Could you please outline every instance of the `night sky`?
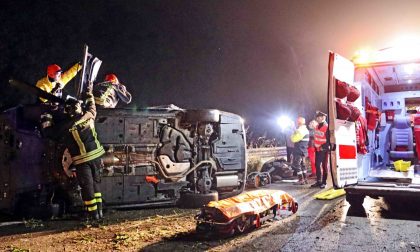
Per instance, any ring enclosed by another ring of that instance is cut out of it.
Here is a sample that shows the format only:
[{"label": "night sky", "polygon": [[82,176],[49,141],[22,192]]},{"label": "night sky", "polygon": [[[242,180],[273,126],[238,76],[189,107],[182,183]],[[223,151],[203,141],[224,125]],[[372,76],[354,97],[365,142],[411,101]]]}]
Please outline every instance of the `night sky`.
[{"label": "night sky", "polygon": [[[313,0],[271,1],[102,1],[63,1],[1,1],[0,20],[0,72],[2,93],[0,107],[4,108],[13,105],[19,97],[24,102],[29,102],[28,97],[18,96],[17,92],[8,88],[7,77],[12,76],[34,85],[38,79],[45,76],[47,65],[55,63],[65,68],[80,60],[84,43],[88,44],[92,53],[103,61],[99,79],[109,72],[114,72],[133,94],[132,106],[142,107],[172,103],[182,108],[217,108],[242,115],[247,122],[270,128],[274,119],[284,113],[295,115],[299,113],[309,117],[318,109],[326,110],[326,95],[328,50],[332,50],[350,58],[357,49],[364,48],[380,49],[388,46],[399,36],[407,34],[420,35],[420,1]],[[71,93],[74,87],[72,83],[65,89]]]}]

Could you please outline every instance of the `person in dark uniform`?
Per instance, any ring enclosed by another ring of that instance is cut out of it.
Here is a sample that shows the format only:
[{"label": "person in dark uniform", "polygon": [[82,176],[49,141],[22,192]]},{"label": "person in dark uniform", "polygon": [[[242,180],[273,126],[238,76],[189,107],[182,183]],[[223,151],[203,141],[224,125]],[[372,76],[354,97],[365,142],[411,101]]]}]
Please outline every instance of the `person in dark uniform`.
[{"label": "person in dark uniform", "polygon": [[94,122],[96,115],[96,109],[93,95],[92,94],[92,83],[87,87],[86,98],[86,108],[82,110],[81,102],[76,99],[72,98],[66,100],[64,108],[65,117],[54,125],[44,123],[45,127],[43,131],[46,136],[59,136],[67,148],[72,158],[72,164],[75,170],[75,174],[79,183],[84,204],[89,219],[96,220],[103,218],[102,207],[102,195],[100,191],[100,171],[102,164],[100,157],[105,153],[104,149],[98,140],[95,129]]},{"label": "person in dark uniform", "polygon": [[98,107],[105,108],[115,108],[120,100],[127,104],[131,102],[132,97],[123,84],[119,82],[118,77],[114,74],[106,74],[104,82],[98,83],[94,85],[93,93],[95,98],[95,102]]},{"label": "person in dark uniform", "polygon": [[299,180],[296,184],[300,185],[304,185],[308,183],[307,178],[306,158],[308,155],[308,151],[307,151],[309,139],[309,132],[306,126],[305,118],[301,117],[298,117],[297,122],[297,126],[298,126],[294,132],[291,136],[291,140],[294,144],[293,158],[292,167],[296,172]]}]

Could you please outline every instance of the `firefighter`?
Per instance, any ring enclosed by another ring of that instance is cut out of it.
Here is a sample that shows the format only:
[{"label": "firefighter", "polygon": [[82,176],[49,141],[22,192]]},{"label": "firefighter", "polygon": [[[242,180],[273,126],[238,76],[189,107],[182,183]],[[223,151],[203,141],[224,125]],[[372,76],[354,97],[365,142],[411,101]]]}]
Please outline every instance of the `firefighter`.
[{"label": "firefighter", "polygon": [[[78,62],[69,69],[63,73],[61,67],[55,64],[49,65],[47,68],[47,76],[43,77],[37,82],[36,87],[37,87],[44,91],[52,94],[56,96],[61,98],[62,94],[62,90],[69,81],[72,80],[81,69],[81,66]],[[42,98],[38,98],[43,102],[47,102],[47,100]]]},{"label": "firefighter", "polygon": [[119,100],[122,100],[124,103],[129,104],[132,98],[131,94],[127,91],[125,86],[120,82],[115,74],[106,74],[104,82],[97,83],[94,88],[94,93],[95,101],[96,105],[105,108],[115,108]]},{"label": "firefighter", "polygon": [[[328,175],[328,168],[327,170],[328,162],[328,152],[329,148],[328,125],[326,121],[326,114],[317,110],[316,116],[316,120],[319,125],[315,128],[314,135],[315,156],[316,176],[317,180],[315,184],[311,185],[311,187],[318,187],[322,189],[326,187],[326,183]],[[322,174],[321,171],[321,163],[322,165]]]},{"label": "firefighter", "polygon": [[[57,125],[43,129],[47,136],[63,136],[63,141],[67,148],[71,156],[77,179],[81,188],[81,193],[88,219],[97,220],[103,218],[102,207],[102,196],[100,190],[100,171],[102,164],[100,157],[105,153],[104,149],[98,140],[94,125],[94,121],[96,116],[96,109],[94,99],[92,93],[92,83],[90,83],[87,89],[86,98],[86,109],[82,110],[81,102],[73,98],[67,99],[65,103],[64,112],[66,115],[65,119],[57,122]],[[43,124],[47,126],[50,124]]]},{"label": "firefighter", "polygon": [[301,117],[297,117],[297,127],[294,132],[291,136],[291,140],[294,144],[292,167],[296,172],[299,180],[296,184],[301,185],[307,184],[306,168],[305,164],[308,153],[307,151],[309,139],[309,132],[306,126],[305,118]]}]

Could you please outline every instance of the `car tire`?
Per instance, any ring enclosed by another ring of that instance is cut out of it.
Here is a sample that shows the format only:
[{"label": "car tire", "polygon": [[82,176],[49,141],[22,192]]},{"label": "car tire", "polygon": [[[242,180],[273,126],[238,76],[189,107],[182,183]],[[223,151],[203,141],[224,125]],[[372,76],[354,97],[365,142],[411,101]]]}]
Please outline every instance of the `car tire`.
[{"label": "car tire", "polygon": [[179,203],[180,207],[185,208],[200,208],[205,205],[211,201],[217,201],[218,199],[218,193],[217,191],[213,191],[211,192],[206,194],[192,193],[182,193],[180,197]]}]

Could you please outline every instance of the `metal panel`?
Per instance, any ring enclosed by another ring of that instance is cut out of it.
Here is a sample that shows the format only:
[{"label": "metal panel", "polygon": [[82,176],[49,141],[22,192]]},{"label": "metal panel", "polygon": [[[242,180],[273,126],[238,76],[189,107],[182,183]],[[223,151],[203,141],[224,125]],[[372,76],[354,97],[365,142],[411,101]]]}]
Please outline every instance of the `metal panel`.
[{"label": "metal panel", "polygon": [[155,196],[155,189],[153,185],[145,181],[145,177],[143,176],[125,176],[124,179],[124,203],[130,203],[150,201],[154,200]]},{"label": "metal panel", "polygon": [[158,138],[153,139],[153,135],[154,129],[157,125],[153,122],[155,121],[145,117],[141,118],[126,118],[125,121],[125,135],[124,139],[125,143],[133,144],[136,143],[142,143],[146,142],[149,143],[154,142],[158,143]]},{"label": "metal panel", "polygon": [[101,189],[103,196],[103,198],[106,204],[119,204],[123,202],[123,176],[115,176],[109,177],[106,176],[102,177],[101,185]]},{"label": "metal panel", "polygon": [[123,143],[124,139],[124,119],[125,118],[121,117],[101,116],[99,115],[96,120],[95,125],[96,130],[98,134],[99,141],[104,144],[121,143]]},{"label": "metal panel", "polygon": [[243,137],[244,132],[243,131],[242,124],[238,122],[239,123],[233,124],[220,124],[220,139],[213,143],[214,147],[213,148],[214,151],[213,156],[216,158],[223,170],[240,170],[246,168],[246,152],[245,145]]}]

